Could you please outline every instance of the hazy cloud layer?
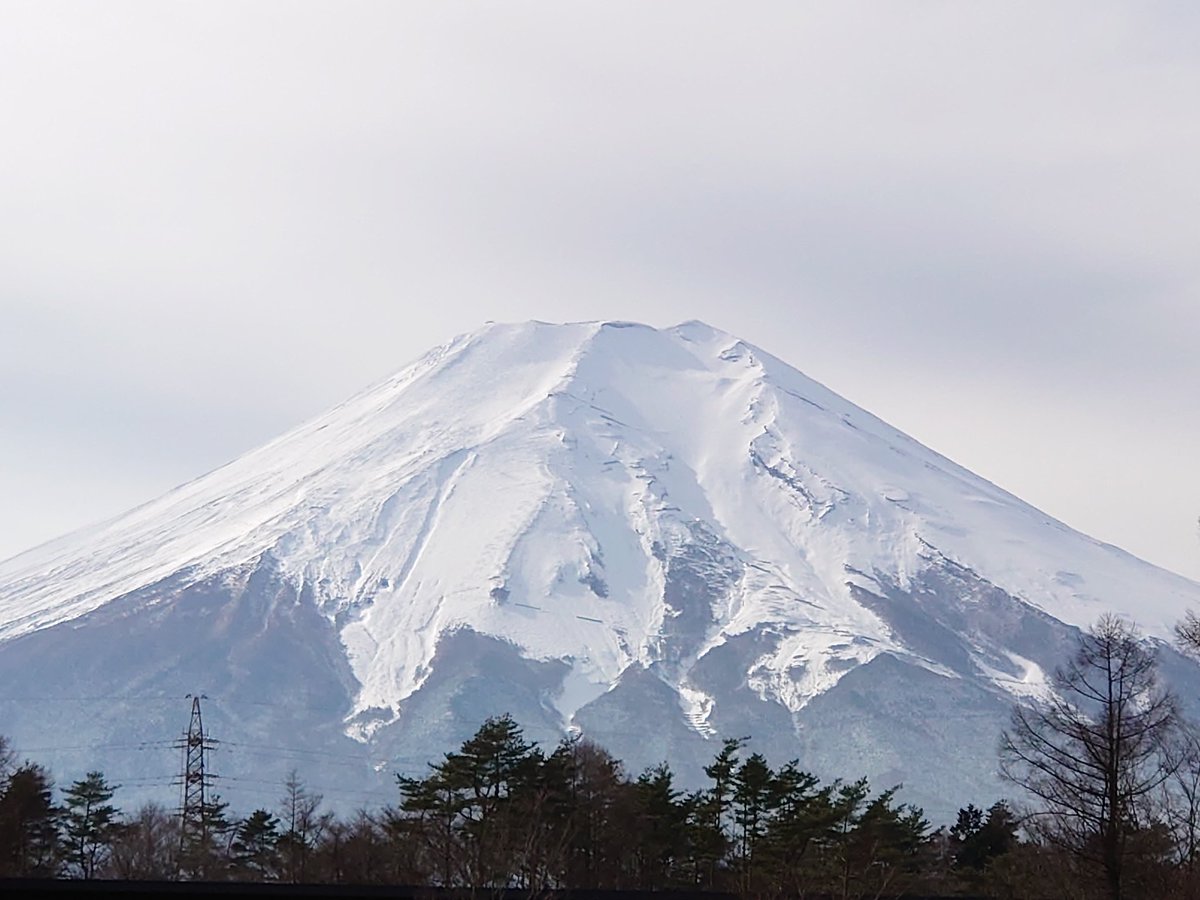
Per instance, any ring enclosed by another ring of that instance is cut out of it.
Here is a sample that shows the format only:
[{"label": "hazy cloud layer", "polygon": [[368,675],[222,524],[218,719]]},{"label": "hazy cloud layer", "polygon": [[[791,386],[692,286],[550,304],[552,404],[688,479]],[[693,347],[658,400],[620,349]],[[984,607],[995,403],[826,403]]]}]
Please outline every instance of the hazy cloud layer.
[{"label": "hazy cloud layer", "polygon": [[1200,360],[1200,117],[1200,12],[1185,3],[282,3],[6,3],[0,35],[0,478],[0,556],[125,508],[245,451],[451,336],[488,320],[631,318],[662,325],[699,317],[762,345],[894,424],[1082,530],[1200,578]]}]

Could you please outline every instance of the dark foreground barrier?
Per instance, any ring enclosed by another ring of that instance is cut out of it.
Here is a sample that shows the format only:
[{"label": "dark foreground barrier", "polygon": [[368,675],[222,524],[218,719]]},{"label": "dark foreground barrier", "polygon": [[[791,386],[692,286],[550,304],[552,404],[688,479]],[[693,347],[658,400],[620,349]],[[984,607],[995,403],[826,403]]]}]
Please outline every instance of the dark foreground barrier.
[{"label": "dark foreground barrier", "polygon": [[[738,900],[736,895],[724,893],[703,893],[688,891],[642,891],[558,890],[532,891],[525,889],[445,889],[429,887],[366,885],[253,883],[223,882],[186,882],[38,879],[0,879],[0,899],[11,900],[21,897],[42,898],[74,898],[98,900],[123,897],[239,898],[250,900],[301,898],[308,900],[384,900],[533,900],[689,900],[698,896],[710,900]],[[905,900],[927,900],[927,898],[905,898]]]},{"label": "dark foreground barrier", "polygon": [[[94,881],[34,879],[0,879],[0,899],[11,900],[24,897],[47,898],[146,898],[154,896],[200,898],[246,898],[250,900],[266,900],[288,898],[363,900],[534,900],[685,900],[739,900],[738,895],[726,893],[670,890],[658,891],[555,890],[533,891],[522,889],[445,889],[429,887],[359,885],[210,882]],[[984,900],[964,896],[940,897],[929,895],[885,895],[878,900]],[[805,894],[806,900],[834,900],[830,897]]]}]

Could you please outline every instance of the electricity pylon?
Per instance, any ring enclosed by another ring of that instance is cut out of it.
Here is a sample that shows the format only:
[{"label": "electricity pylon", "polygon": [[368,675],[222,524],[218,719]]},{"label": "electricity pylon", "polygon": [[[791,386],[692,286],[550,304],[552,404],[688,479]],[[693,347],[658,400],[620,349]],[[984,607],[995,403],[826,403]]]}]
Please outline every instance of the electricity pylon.
[{"label": "electricity pylon", "polygon": [[183,754],[183,770],[181,774],[182,797],[180,809],[180,846],[181,860],[186,866],[186,860],[196,851],[208,847],[212,812],[209,790],[213,777],[207,764],[207,756],[217,742],[205,735],[201,709],[201,699],[207,699],[204,694],[189,695],[192,700],[191,717],[187,731],[175,745]]}]

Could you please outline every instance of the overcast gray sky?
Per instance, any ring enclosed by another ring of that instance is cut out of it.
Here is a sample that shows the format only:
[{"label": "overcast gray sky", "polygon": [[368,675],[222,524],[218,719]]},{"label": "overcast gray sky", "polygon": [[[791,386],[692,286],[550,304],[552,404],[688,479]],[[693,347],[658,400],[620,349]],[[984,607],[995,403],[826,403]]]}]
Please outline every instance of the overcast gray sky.
[{"label": "overcast gray sky", "polygon": [[114,514],[231,459],[400,366],[429,347],[490,320],[628,318],[663,326],[698,317],[761,345],[904,431],[1083,531],[1200,579],[1200,11],[1194,2],[603,2],[69,3],[0,1],[0,558]]}]

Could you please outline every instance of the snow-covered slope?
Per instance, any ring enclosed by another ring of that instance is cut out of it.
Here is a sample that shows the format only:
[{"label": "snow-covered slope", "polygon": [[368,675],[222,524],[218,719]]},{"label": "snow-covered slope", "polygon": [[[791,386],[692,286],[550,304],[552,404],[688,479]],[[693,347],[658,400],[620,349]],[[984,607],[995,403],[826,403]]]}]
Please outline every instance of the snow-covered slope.
[{"label": "snow-covered slope", "polygon": [[663,329],[614,323],[492,325],[455,339],[332,411],[252,453],[123,516],[0,563],[0,667],[8,647],[29,647],[39,633],[83,630],[106,615],[141,621],[215,590],[235,604],[260,573],[335,634],[346,698],[337,727],[367,745],[404,725],[446,664],[450,635],[472,634],[555,672],[537,692],[547,723],[621,736],[610,709],[617,697],[646,695],[642,672],[675,706],[685,739],[700,741],[731,726],[743,693],[772,710],[755,733],[783,731],[776,743],[818,741],[804,723],[822,714],[818,700],[848,676],[900,662],[906,671],[969,684],[993,698],[1037,694],[1071,629],[1115,609],[1162,637],[1188,606],[1200,606],[1200,586],[1080,534],[919,444],[763,351],[699,322]]}]

